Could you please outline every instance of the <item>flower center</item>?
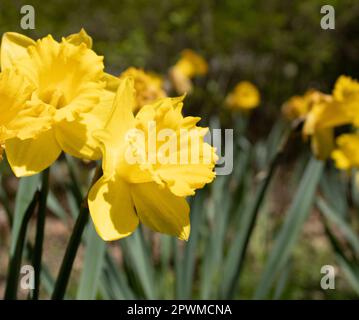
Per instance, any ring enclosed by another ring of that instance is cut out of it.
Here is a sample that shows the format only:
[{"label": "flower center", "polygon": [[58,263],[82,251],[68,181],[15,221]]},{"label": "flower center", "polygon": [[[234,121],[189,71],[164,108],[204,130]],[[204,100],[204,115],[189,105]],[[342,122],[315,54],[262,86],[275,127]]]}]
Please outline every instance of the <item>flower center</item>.
[{"label": "flower center", "polygon": [[66,106],[66,101],[65,96],[62,90],[56,89],[47,89],[39,94],[39,98],[45,103],[50,105],[57,109],[59,109],[65,106]]}]

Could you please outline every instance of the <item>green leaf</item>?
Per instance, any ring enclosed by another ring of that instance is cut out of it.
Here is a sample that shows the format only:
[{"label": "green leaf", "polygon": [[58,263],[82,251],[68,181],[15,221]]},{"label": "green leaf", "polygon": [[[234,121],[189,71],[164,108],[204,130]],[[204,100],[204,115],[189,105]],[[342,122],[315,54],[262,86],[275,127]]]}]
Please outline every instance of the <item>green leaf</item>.
[{"label": "green leaf", "polygon": [[92,223],[89,224],[86,236],[86,243],[85,256],[83,264],[82,272],[78,289],[77,294],[77,299],[82,300],[86,300],[95,299],[97,294],[98,286],[104,262],[106,248],[106,244],[98,235]]},{"label": "green leaf", "polygon": [[[230,247],[229,252],[224,262],[223,276],[220,288],[220,294],[222,298],[228,299],[233,297],[247,251],[248,246],[253,232],[258,215],[273,176],[281,158],[282,148],[278,146],[274,149],[278,151],[273,155],[273,159],[270,163],[268,171],[260,183],[254,196],[249,203],[246,197],[244,200],[244,206],[240,207],[234,208],[237,215],[240,216],[238,231],[234,239],[233,243]],[[239,209],[244,213],[240,214]],[[287,135],[283,136],[286,140]]]},{"label": "green leaf", "polygon": [[15,241],[15,246],[13,254],[10,255],[8,271],[6,287],[4,296],[6,300],[12,299],[16,299],[17,295],[17,290],[22,258],[24,246],[26,239],[27,227],[31,217],[35,210],[39,197],[39,193],[36,193],[26,209]]},{"label": "green leaf", "polygon": [[273,283],[281,270],[287,262],[293,247],[294,246],[305,221],[309,214],[314,198],[316,191],[324,166],[322,162],[312,158],[307,165],[304,175],[301,181],[294,199],[288,211],[283,225],[276,239],[263,272],[258,286],[254,296],[255,299],[263,299],[268,295]]},{"label": "green leaf", "polygon": [[347,260],[341,255],[337,254],[336,257],[337,261],[349,283],[355,292],[359,295],[359,268],[357,264],[352,263]]},{"label": "green leaf", "polygon": [[316,202],[317,205],[319,209],[327,219],[331,221],[333,224],[337,226],[354,249],[357,255],[358,253],[359,255],[359,238],[356,233],[352,230],[350,226],[344,219],[342,215],[333,210],[323,198],[319,198]]},{"label": "green leaf", "polygon": [[205,197],[205,190],[200,190],[196,195],[192,202],[191,211],[191,230],[190,237],[184,248],[184,253],[182,263],[182,281],[178,283],[180,288],[177,294],[177,298],[182,299],[190,299],[193,284],[193,280],[195,264],[195,260],[197,252],[198,245],[200,233],[200,229],[202,225],[203,217],[203,209]]},{"label": "green leaf", "polygon": [[218,176],[212,186],[213,202],[209,208],[212,212],[211,229],[209,232],[209,237],[207,241],[208,244],[205,253],[201,274],[201,282],[200,293],[201,299],[210,299],[215,281],[216,281],[215,277],[218,275],[223,257],[225,239],[230,206],[230,192],[221,192],[227,187],[228,177],[224,176]]},{"label": "green leaf", "polygon": [[47,203],[48,209],[53,213],[59,218],[64,221],[66,221],[67,215],[67,214],[63,207],[58,200],[52,191],[50,191],[48,196]]},{"label": "green leaf", "polygon": [[39,185],[40,179],[40,175],[33,175],[35,176],[20,178],[19,185],[15,201],[15,208],[12,229],[10,251],[10,255],[13,255],[16,246],[16,242],[22,221],[27,208],[31,202],[37,189]]},{"label": "green leaf", "polygon": [[141,228],[137,228],[137,229],[131,236],[121,240],[120,243],[123,249],[125,262],[129,264],[129,266],[134,273],[136,277],[136,279],[140,284],[142,288],[147,299],[155,299],[157,293],[156,291],[157,287],[154,281],[154,271],[152,263],[148,253],[150,249],[145,245]]},{"label": "green leaf", "polygon": [[330,229],[325,220],[324,222],[325,231],[332,246],[335,252],[336,259],[344,274],[348,282],[355,292],[359,295],[359,269],[357,261],[354,257],[351,261],[347,256],[345,249],[335,235]]}]

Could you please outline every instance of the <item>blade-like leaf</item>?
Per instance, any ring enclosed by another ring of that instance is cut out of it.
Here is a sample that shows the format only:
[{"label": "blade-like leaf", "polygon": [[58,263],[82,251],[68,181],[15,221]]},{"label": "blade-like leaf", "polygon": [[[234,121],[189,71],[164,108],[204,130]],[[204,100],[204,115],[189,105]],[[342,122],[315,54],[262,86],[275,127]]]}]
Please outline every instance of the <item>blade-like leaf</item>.
[{"label": "blade-like leaf", "polygon": [[200,228],[202,224],[203,216],[202,210],[204,205],[205,191],[202,190],[197,193],[195,198],[193,200],[191,208],[191,232],[189,240],[186,244],[184,250],[184,256],[182,265],[183,275],[180,289],[176,296],[180,299],[191,299],[191,292],[193,284],[193,277],[195,265],[195,260],[197,252],[198,244],[200,233]]},{"label": "blade-like leaf", "polygon": [[156,295],[157,295],[156,290],[157,286],[155,286],[154,279],[154,272],[152,262],[148,254],[149,250],[146,246],[143,238],[142,231],[139,227],[130,237],[121,240],[119,244],[123,247],[125,263],[129,263],[131,269],[135,274],[137,279],[141,285],[147,299],[155,299]]},{"label": "blade-like leaf", "polygon": [[317,205],[320,210],[324,215],[327,218],[337,226],[354,249],[357,255],[358,253],[359,255],[359,238],[355,232],[351,229],[350,225],[346,222],[341,214],[339,214],[330,207],[329,206],[325,200],[321,198],[319,198],[316,202]]},{"label": "blade-like leaf", "polygon": [[287,261],[293,248],[305,221],[309,214],[314,198],[315,194],[324,166],[322,162],[312,158],[307,165],[304,175],[301,181],[294,199],[287,213],[285,221],[276,239],[266,264],[256,291],[254,297],[256,299],[262,299],[267,296],[271,288],[276,277]]},{"label": "blade-like leaf", "polygon": [[106,244],[98,235],[92,223],[90,223],[88,227],[87,234],[85,257],[84,259],[82,272],[78,289],[77,294],[77,299],[82,300],[95,299],[97,293],[99,281],[100,278],[105,256]]},{"label": "blade-like leaf", "polygon": [[15,208],[13,222],[11,238],[10,254],[12,255],[14,252],[18,235],[23,218],[27,208],[31,202],[37,189],[39,185],[39,174],[34,176],[21,178],[19,182],[19,185],[15,201]]}]

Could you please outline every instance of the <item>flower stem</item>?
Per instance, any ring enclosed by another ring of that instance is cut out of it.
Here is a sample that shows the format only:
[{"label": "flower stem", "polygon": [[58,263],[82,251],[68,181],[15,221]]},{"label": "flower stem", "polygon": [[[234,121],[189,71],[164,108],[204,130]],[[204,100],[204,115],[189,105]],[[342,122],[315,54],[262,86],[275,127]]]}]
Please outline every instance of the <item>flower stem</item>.
[{"label": "flower stem", "polygon": [[39,192],[37,191],[34,196],[31,202],[27,208],[22,221],[16,242],[15,250],[9,261],[8,274],[7,282],[4,299],[8,300],[12,300],[16,299],[17,295],[17,290],[23,250],[24,246],[27,228],[29,221],[35,210],[37,203],[39,199]]},{"label": "flower stem", "polygon": [[[87,203],[87,194],[83,201],[71,236],[61,265],[58,277],[56,281],[52,297],[53,300],[61,300],[64,298],[66,290],[69,280],[73,265],[79,246],[81,242],[83,232],[86,226],[89,216],[89,211]],[[91,185],[93,185],[100,177],[102,173],[101,169],[98,167],[96,171]]]},{"label": "flower stem", "polygon": [[42,182],[40,194],[38,211],[36,231],[36,235],[35,242],[34,251],[32,259],[32,264],[34,268],[35,278],[35,285],[34,289],[32,293],[32,299],[37,300],[39,296],[40,284],[41,268],[43,248],[44,232],[45,228],[46,208],[47,199],[49,188],[49,176],[50,168],[48,168],[42,172]]}]

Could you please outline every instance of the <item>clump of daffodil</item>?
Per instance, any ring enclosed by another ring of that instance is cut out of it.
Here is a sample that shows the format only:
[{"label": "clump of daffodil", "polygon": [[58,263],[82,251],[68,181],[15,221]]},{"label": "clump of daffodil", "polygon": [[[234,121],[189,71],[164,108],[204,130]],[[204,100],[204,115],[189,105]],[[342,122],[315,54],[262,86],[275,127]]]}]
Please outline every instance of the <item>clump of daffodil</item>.
[{"label": "clump of daffodil", "polygon": [[111,105],[118,82],[116,78],[104,73],[103,57],[99,56],[91,49],[92,40],[83,29],[81,32],[65,38],[60,42],[55,41],[51,35],[35,41],[23,35],[16,33],[4,33],[1,44],[1,66],[2,72],[12,71],[23,78],[23,84],[27,89],[28,95],[17,108],[25,110],[31,108],[38,111],[37,120],[24,123],[28,131],[34,131],[38,122],[42,122],[42,128],[36,136],[28,135],[21,135],[5,141],[5,148],[8,160],[16,176],[24,176],[34,174],[41,171],[51,165],[58,157],[62,150],[74,156],[86,159],[99,159],[101,154],[96,142],[92,137],[91,132],[102,127],[111,108],[106,106]]},{"label": "clump of daffodil", "polygon": [[[217,158],[214,148],[202,141],[207,129],[195,126],[201,118],[191,117],[183,117],[181,112],[183,97],[175,98],[164,98],[141,108],[135,117],[132,112],[137,101],[132,78],[126,78],[121,81],[114,103],[112,114],[104,130],[99,131],[94,134],[101,143],[103,152],[103,175],[90,190],[88,200],[91,216],[98,233],[103,239],[109,241],[119,239],[130,235],[141,222],[156,231],[176,236],[181,239],[188,239],[190,231],[189,208],[185,197],[193,195],[196,189],[201,188],[207,183],[211,182],[215,176],[213,169]],[[180,137],[188,138],[192,133],[199,138],[197,146],[191,139],[181,141]],[[198,150],[198,161],[193,161],[192,152]],[[161,132],[165,134],[160,137]]]},{"label": "clump of daffodil", "polygon": [[166,94],[162,87],[163,83],[162,79],[158,76],[154,74],[146,72],[143,70],[138,68],[130,67],[121,74],[119,78],[124,78],[129,76],[134,79],[134,84],[136,92],[136,104],[133,111],[136,112],[143,106],[166,96]]},{"label": "clump of daffodil", "polygon": [[248,81],[240,81],[235,87],[232,92],[227,95],[226,100],[226,104],[230,109],[235,110],[240,110],[244,111],[253,109],[259,106],[260,102],[260,95],[259,91],[255,85]]},{"label": "clump of daffodil", "polygon": [[208,73],[208,65],[204,58],[192,50],[186,49],[181,52],[181,58],[177,62],[170,70],[170,78],[177,93],[180,94],[188,93],[192,91],[192,83],[191,79],[197,76],[202,76]]},{"label": "clump of daffodil", "polygon": [[356,133],[340,135],[339,137],[335,137],[335,128],[345,125],[352,125],[354,128],[359,126],[359,83],[347,76],[340,76],[336,82],[331,96],[315,90],[309,90],[302,96],[294,96],[284,104],[282,110],[285,116],[291,120],[304,120],[303,131],[302,129],[304,139],[310,139],[312,152],[318,159],[325,160],[331,157],[334,159],[338,168],[342,169],[356,166],[355,154],[354,151],[356,147]]},{"label": "clump of daffodil", "polygon": [[346,76],[342,76],[336,81],[332,95],[319,94],[313,103],[306,117],[303,128],[303,133],[305,137],[311,137],[311,142],[312,150],[316,157],[323,160],[327,159],[331,154],[335,146],[335,142],[334,129],[339,126],[353,124],[358,126],[359,98],[359,83]]}]

